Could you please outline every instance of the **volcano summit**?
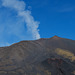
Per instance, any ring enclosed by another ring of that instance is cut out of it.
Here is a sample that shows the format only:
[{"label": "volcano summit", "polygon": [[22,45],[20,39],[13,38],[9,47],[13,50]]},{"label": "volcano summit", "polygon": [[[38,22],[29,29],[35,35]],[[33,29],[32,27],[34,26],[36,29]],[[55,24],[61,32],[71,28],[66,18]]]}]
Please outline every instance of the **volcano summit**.
[{"label": "volcano summit", "polygon": [[55,36],[51,38],[42,38],[38,40],[28,41],[22,41],[18,43],[16,43],[10,46],[6,47],[1,47],[0,50],[0,75],[75,75],[75,41],[73,40],[63,38],[57,37],[59,36]]}]

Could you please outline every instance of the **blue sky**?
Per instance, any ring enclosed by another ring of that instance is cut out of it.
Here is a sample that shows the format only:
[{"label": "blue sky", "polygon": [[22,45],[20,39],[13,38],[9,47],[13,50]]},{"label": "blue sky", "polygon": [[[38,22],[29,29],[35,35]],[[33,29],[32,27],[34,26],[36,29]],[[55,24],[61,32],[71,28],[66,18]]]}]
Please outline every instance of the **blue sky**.
[{"label": "blue sky", "polygon": [[1,0],[0,3],[0,46],[5,46],[10,45],[17,42],[24,40],[35,40],[41,38],[49,38],[55,35],[59,36],[60,37],[71,39],[75,40],[75,0]]},{"label": "blue sky", "polygon": [[75,40],[75,1],[73,0],[43,0],[43,2],[39,0],[36,1],[38,2],[34,1],[30,3],[28,1],[29,5],[33,6],[32,7],[32,13],[35,18],[40,21],[40,25],[39,26],[41,37],[47,38],[51,37],[55,35],[62,37],[71,39]]}]

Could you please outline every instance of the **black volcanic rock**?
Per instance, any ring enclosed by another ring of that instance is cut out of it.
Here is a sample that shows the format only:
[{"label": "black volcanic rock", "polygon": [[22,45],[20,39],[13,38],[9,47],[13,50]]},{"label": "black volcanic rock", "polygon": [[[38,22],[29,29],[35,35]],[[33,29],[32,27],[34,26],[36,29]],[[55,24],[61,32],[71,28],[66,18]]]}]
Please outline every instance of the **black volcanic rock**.
[{"label": "black volcanic rock", "polygon": [[18,43],[16,43],[8,47],[1,47],[0,50],[0,75],[75,75],[75,41],[73,40],[63,38],[57,37],[59,36],[55,36],[51,38],[42,38],[38,40],[32,41],[22,41]]}]

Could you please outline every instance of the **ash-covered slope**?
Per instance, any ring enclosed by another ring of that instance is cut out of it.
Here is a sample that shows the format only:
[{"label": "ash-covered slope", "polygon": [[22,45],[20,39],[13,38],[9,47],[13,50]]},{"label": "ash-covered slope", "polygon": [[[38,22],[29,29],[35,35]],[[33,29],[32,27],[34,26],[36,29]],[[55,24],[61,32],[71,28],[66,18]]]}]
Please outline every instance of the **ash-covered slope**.
[{"label": "ash-covered slope", "polygon": [[75,41],[67,39],[62,38],[55,36],[54,37],[45,39],[46,38],[42,38],[38,40],[32,41],[22,41],[18,43],[12,45],[8,47],[1,47],[0,50],[0,75],[74,75],[75,73]]}]

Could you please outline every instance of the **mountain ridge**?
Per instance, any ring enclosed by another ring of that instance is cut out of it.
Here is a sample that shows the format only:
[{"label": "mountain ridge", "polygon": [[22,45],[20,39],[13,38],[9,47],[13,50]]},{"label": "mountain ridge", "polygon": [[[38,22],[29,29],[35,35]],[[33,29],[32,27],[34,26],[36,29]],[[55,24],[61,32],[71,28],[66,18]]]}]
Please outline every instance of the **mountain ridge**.
[{"label": "mountain ridge", "polygon": [[[42,40],[53,39],[53,41],[55,37],[56,38],[59,40],[59,39],[63,39],[68,40],[75,41],[75,40],[69,39],[70,38],[66,39],[68,38],[63,38],[56,35],[55,36],[48,38],[42,38],[34,40],[25,40],[12,44],[12,45],[22,42],[26,42],[33,41]],[[7,45],[6,47],[8,47]],[[11,46],[11,45],[10,44],[10,46]]]}]

